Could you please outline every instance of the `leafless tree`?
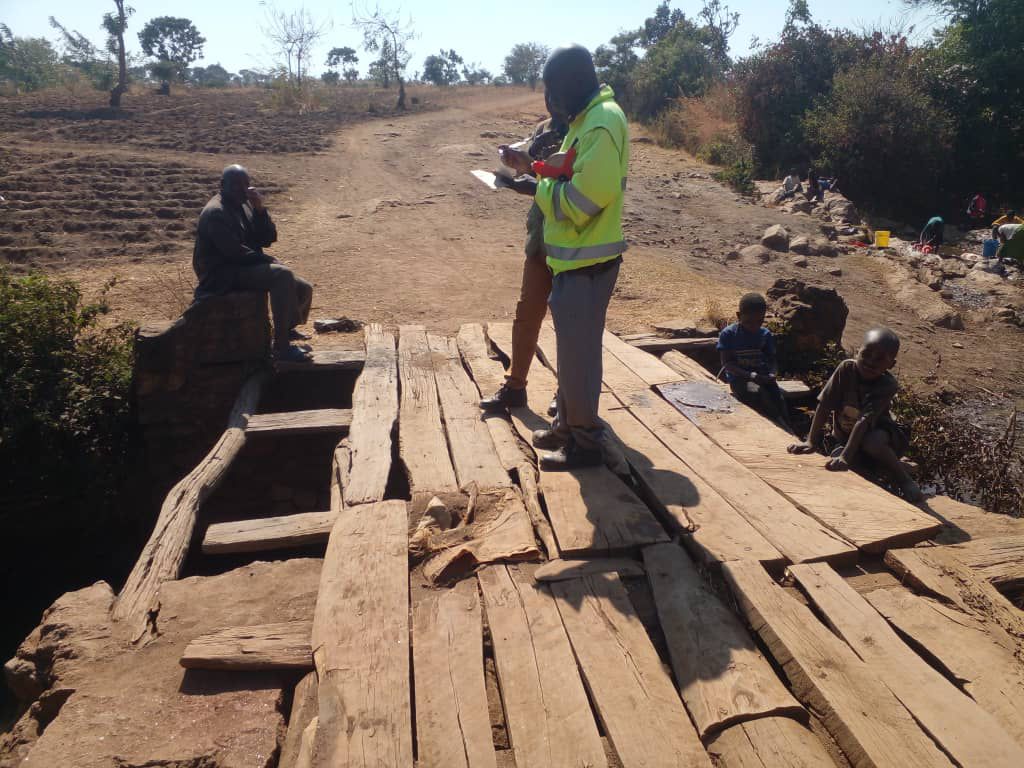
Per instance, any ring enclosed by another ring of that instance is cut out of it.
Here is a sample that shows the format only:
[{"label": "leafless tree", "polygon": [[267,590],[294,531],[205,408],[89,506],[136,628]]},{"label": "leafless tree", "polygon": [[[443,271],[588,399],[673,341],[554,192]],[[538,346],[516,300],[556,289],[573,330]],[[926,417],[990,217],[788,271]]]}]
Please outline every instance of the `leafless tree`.
[{"label": "leafless tree", "polygon": [[108,33],[107,49],[117,57],[118,67],[118,81],[111,91],[109,103],[111,107],[120,107],[121,96],[127,91],[127,61],[124,34],[127,28],[128,17],[134,13],[134,9],[125,5],[125,0],[113,0],[117,13],[106,13],[103,17],[103,26]]},{"label": "leafless tree", "polygon": [[297,84],[301,83],[306,73],[314,48],[331,26],[330,20],[318,20],[304,7],[291,11],[283,11],[271,5],[267,8],[265,24],[262,29],[265,36],[269,38],[275,49],[275,53],[283,58],[289,79]]},{"label": "leafless tree", "polygon": [[371,65],[383,70],[398,82],[399,92],[396,106],[400,111],[406,108],[404,71],[411,57],[408,45],[416,36],[411,17],[403,22],[400,10],[393,11],[383,10],[378,4],[372,11],[358,8],[352,3],[352,24],[363,33],[365,51],[381,54],[379,60]]}]

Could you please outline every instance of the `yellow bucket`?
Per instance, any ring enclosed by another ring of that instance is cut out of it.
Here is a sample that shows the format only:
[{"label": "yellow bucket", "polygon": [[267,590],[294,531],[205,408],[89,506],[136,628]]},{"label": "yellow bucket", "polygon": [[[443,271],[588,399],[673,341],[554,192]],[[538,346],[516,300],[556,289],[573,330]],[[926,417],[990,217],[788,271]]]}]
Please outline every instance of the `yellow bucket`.
[{"label": "yellow bucket", "polygon": [[889,246],[890,231],[875,231],[874,246],[881,248],[885,248]]}]

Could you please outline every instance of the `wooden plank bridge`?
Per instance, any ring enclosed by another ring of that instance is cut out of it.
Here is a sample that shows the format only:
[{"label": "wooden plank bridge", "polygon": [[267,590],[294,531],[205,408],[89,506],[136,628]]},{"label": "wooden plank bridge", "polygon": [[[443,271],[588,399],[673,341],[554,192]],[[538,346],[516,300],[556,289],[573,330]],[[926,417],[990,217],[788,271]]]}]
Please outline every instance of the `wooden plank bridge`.
[{"label": "wooden plank bridge", "polygon": [[[195,533],[207,558],[321,546],[323,565],[315,613],[302,621],[233,627],[193,640],[180,663],[192,670],[300,669],[308,672],[297,686],[278,765],[455,768],[535,768],[724,766],[1024,766],[1024,615],[1002,594],[1024,584],[1021,537],[1009,535],[950,547],[912,548],[940,531],[938,520],[852,473],[825,473],[820,457],[795,457],[784,451],[789,436],[741,404],[702,409],[726,391],[706,370],[676,352],[665,360],[606,334],[602,413],[625,460],[625,475],[604,466],[568,472],[538,472],[528,436],[541,425],[557,384],[555,337],[546,327],[531,378],[528,405],[506,416],[481,416],[475,402],[500,384],[512,336],[509,324],[465,325],[455,338],[427,334],[424,328],[367,326],[365,352],[320,356],[325,370],[363,365],[349,408],[257,414],[262,373],[242,390],[224,437],[166,499],[155,532],[112,610],[145,643],[162,582],[178,578]],[[324,432],[339,435],[331,473],[330,510],[205,525],[200,507],[248,441]],[[861,562],[883,568],[882,554],[893,576],[874,590],[844,579]],[[680,345],[645,341],[640,346],[660,352]],[[497,745],[491,731],[496,718],[508,739]],[[495,685],[499,711],[488,711]]]}]

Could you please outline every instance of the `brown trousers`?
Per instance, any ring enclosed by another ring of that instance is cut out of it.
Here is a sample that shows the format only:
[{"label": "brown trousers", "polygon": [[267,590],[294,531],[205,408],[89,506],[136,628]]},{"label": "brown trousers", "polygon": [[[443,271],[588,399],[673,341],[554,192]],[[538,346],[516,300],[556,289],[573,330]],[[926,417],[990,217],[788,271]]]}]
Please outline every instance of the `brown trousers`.
[{"label": "brown trousers", "polygon": [[526,387],[529,370],[535,357],[540,330],[548,309],[548,300],[552,286],[552,275],[543,256],[528,254],[524,263],[520,298],[516,306],[516,310],[512,331],[512,350],[510,371],[507,377],[507,386],[514,389]]}]

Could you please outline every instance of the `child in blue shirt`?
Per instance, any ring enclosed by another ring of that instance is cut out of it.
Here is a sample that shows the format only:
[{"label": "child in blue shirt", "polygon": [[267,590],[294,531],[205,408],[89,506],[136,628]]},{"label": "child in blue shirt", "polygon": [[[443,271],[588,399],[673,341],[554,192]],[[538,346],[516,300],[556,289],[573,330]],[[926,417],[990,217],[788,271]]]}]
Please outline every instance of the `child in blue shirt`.
[{"label": "child in blue shirt", "polygon": [[787,431],[791,432],[784,398],[776,380],[776,350],[772,332],[763,326],[767,308],[766,299],[758,293],[749,293],[741,297],[737,314],[738,322],[731,324],[721,331],[717,344],[722,366],[720,373],[730,385],[735,397],[777,423]]}]

